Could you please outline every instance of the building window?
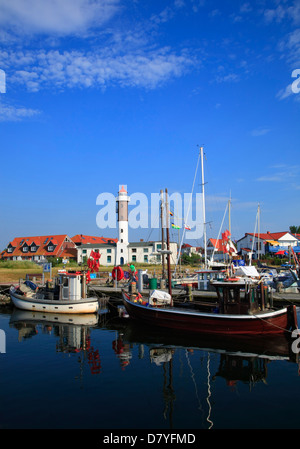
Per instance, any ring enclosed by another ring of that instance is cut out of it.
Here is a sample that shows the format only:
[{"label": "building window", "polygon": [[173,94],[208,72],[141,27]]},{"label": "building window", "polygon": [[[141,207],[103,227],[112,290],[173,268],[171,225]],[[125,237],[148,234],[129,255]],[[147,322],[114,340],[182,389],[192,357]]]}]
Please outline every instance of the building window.
[{"label": "building window", "polygon": [[132,252],[135,253],[137,252],[137,249],[136,248],[132,248]]},{"label": "building window", "polygon": [[123,229],[121,229],[120,232],[123,233]]},{"label": "building window", "polygon": [[120,252],[123,253],[123,249],[121,249]]},{"label": "building window", "polygon": [[35,252],[37,250],[36,246],[31,246],[31,252]]},{"label": "building window", "polygon": [[144,253],[148,253],[148,248],[144,248],[143,251]]},{"label": "building window", "polygon": [[85,250],[84,248],[82,251],[83,254],[86,254],[87,252],[86,248]]},{"label": "building window", "polygon": [[111,253],[111,249],[107,249],[107,253]]},{"label": "building window", "polygon": [[136,259],[136,255],[133,255],[132,257],[132,261],[134,261],[135,263]]},{"label": "building window", "polygon": [[123,243],[123,239],[121,239],[121,243]]},{"label": "building window", "polygon": [[111,256],[107,256],[107,263],[111,263]]},{"label": "building window", "polygon": [[48,251],[50,252],[54,251],[54,246],[53,245],[49,245],[48,247]]},{"label": "building window", "polygon": [[144,262],[148,262],[148,256],[146,255],[144,255]]},{"label": "building window", "polygon": [[157,244],[157,250],[162,248],[162,245],[161,244]]},{"label": "building window", "polygon": [[28,252],[28,247],[26,246],[24,247],[23,248],[23,252]]}]

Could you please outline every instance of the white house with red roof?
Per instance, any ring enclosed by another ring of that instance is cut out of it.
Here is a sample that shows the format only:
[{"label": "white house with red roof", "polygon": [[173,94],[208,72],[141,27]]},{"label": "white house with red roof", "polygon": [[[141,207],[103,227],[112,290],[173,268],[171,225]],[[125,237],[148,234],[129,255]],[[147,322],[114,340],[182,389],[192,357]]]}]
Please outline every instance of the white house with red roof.
[{"label": "white house with red roof", "polygon": [[231,241],[229,244],[225,243],[223,239],[217,239],[211,238],[208,240],[207,247],[207,256],[208,260],[211,260],[221,262],[225,262],[229,260],[229,253],[232,255],[236,255],[236,249],[234,245],[232,245]]},{"label": "white house with red roof", "polygon": [[25,260],[39,262],[46,261],[48,257],[67,258],[72,258],[76,259],[77,252],[75,243],[65,234],[63,235],[51,235],[27,237],[16,237],[8,244],[6,249],[1,253],[1,257],[5,260]]},{"label": "white house with red roof", "polygon": [[189,256],[191,256],[193,254],[197,254],[201,256],[202,254],[202,248],[200,247],[196,247],[191,245],[187,243],[183,243],[181,247],[181,254],[186,254]]},{"label": "white house with red roof", "polygon": [[256,258],[270,252],[274,252],[275,248],[282,248],[296,247],[298,243],[298,239],[291,233],[287,231],[279,232],[272,232],[268,231],[267,233],[245,233],[244,237],[243,237],[236,242],[238,253],[244,256],[249,255],[253,249],[253,253],[252,257]]}]

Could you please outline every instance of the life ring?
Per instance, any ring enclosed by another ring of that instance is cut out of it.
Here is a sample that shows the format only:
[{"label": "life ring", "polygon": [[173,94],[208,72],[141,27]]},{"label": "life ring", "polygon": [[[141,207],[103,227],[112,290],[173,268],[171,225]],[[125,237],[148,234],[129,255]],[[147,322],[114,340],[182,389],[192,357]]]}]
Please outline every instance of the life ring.
[{"label": "life ring", "polygon": [[118,281],[122,279],[124,277],[124,273],[122,268],[119,266],[115,267],[114,267],[112,271],[112,275],[113,279]]}]

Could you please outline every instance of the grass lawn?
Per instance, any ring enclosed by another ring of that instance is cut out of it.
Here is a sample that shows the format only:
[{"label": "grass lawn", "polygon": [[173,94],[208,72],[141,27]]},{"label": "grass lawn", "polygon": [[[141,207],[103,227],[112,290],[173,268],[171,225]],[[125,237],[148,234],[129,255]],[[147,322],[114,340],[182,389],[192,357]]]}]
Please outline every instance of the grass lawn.
[{"label": "grass lawn", "polygon": [[[27,274],[43,274],[43,268],[34,263],[28,261],[0,261],[0,284],[7,284],[19,282],[19,279],[25,279]],[[159,276],[161,273],[161,265],[135,264],[136,269],[140,269],[147,270],[150,275],[155,274],[155,276]],[[112,271],[113,267],[100,266],[99,272],[102,273],[104,278],[107,278],[109,273]],[[52,278],[57,275],[58,270],[63,269],[63,265],[52,268]],[[82,266],[73,265],[67,266],[67,270],[83,270]],[[189,269],[190,272],[192,272],[198,267],[184,266],[184,269]],[[50,273],[45,273],[45,280],[50,280]],[[126,264],[123,268],[125,270],[129,269]],[[171,267],[173,272],[174,266]]]}]

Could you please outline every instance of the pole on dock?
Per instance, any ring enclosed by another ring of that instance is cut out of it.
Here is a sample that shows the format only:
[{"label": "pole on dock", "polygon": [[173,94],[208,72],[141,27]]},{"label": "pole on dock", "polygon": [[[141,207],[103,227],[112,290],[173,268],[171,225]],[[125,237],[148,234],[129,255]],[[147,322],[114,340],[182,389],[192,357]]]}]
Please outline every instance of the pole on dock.
[{"label": "pole on dock", "polygon": [[139,293],[142,293],[143,291],[143,270],[139,269],[138,272],[138,289]]}]

